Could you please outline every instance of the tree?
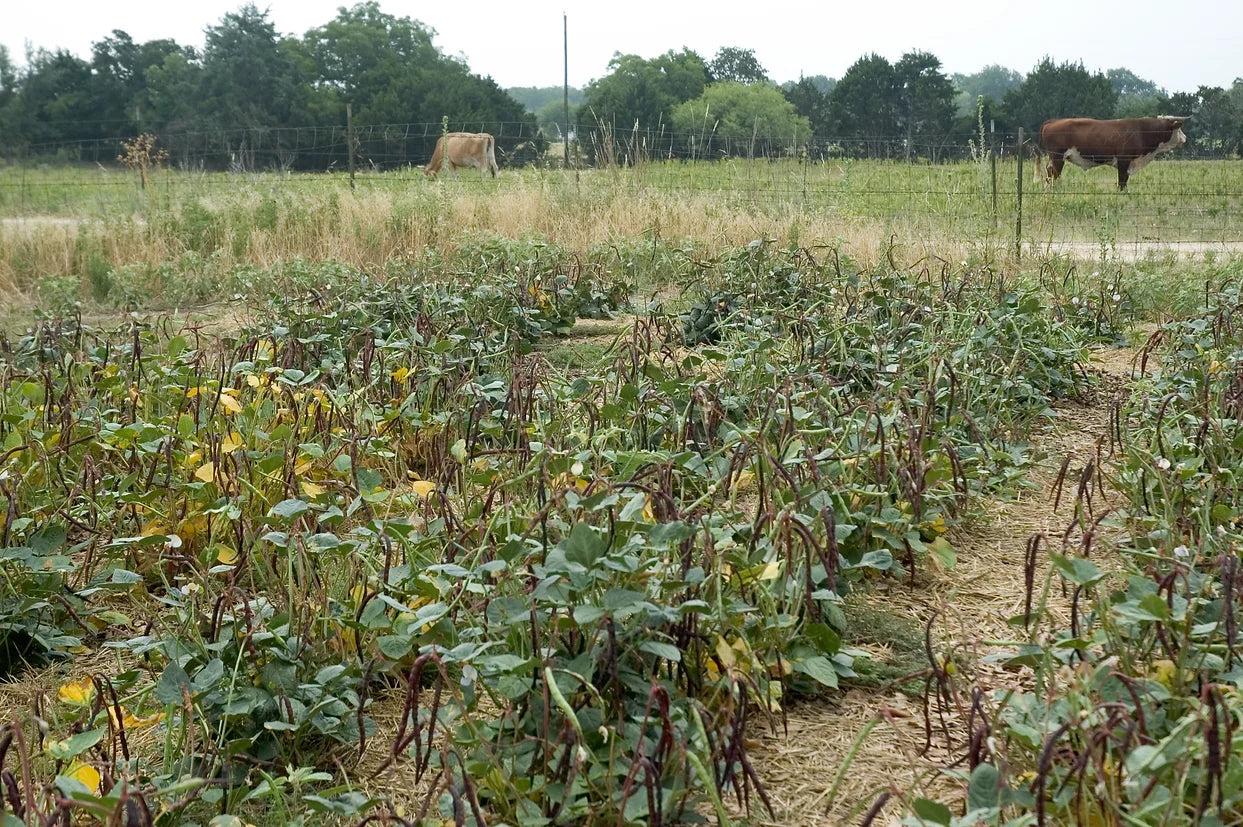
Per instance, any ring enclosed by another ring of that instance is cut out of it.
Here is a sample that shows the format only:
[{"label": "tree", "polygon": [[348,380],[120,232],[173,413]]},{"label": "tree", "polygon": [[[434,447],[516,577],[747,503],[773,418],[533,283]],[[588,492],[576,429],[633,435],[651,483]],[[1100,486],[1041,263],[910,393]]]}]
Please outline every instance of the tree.
[{"label": "tree", "polygon": [[807,119],[801,116],[777,88],[767,84],[747,84],[726,81],[709,85],[700,97],[677,106],[672,115],[675,131],[684,136],[696,155],[771,155],[784,148],[806,142],[811,137],[811,129]]},{"label": "tree", "polygon": [[609,65],[608,74],[587,84],[584,114],[596,128],[603,125],[618,131],[631,129],[636,123],[643,129],[657,131],[662,124],[669,124],[673,108],[684,101],[691,100],[703,94],[708,78],[706,66],[698,54],[688,49],[679,52],[671,51],[651,60],[634,55],[615,54]]},{"label": "tree", "polygon": [[894,67],[895,89],[897,93],[896,117],[898,125],[905,136],[905,151],[908,159],[921,148],[930,156],[935,156],[939,148],[935,145],[944,139],[952,129],[955,112],[955,90],[951,81],[941,70],[941,62],[936,56],[923,51],[905,53]]},{"label": "tree", "polygon": [[832,118],[841,136],[847,138],[866,139],[866,143],[857,143],[849,149],[854,152],[872,155],[888,155],[891,149],[890,143],[899,131],[897,111],[897,77],[894,67],[882,56],[874,53],[860,58],[847,70],[834,89],[830,99]]},{"label": "tree", "polygon": [[1202,154],[1220,157],[1225,155],[1243,153],[1243,110],[1237,105],[1234,90],[1240,87],[1240,82],[1236,81],[1231,92],[1219,87],[1200,86],[1195,93],[1177,93],[1166,100],[1169,114],[1188,117],[1183,129],[1188,141],[1184,152],[1188,154]]},{"label": "tree", "polygon": [[1165,96],[1165,91],[1149,80],[1140,77],[1128,69],[1120,67],[1108,70],[1106,74],[1119,97],[1115,110],[1115,117],[1149,117],[1158,115]]},{"label": "tree", "polygon": [[812,86],[822,94],[826,96],[830,95],[837,83],[836,79],[827,76],[823,74],[814,74],[816,75],[800,76],[800,81],[787,81],[781,85],[782,91],[787,91],[804,80],[808,81]]},{"label": "tree", "polygon": [[950,78],[958,92],[955,101],[960,116],[969,115],[974,121],[978,96],[983,96],[995,103],[1000,103],[1007,92],[1020,86],[1025,78],[1021,73],[998,64],[989,64],[973,74],[955,74]]},{"label": "tree", "polygon": [[807,119],[814,135],[823,136],[832,134],[833,128],[830,97],[813,78],[803,77],[799,81],[784,84],[782,90],[787,100],[793,105],[796,112]]},{"label": "tree", "polygon": [[202,63],[201,110],[216,125],[227,128],[253,128],[279,126],[288,122],[295,87],[302,79],[296,76],[294,63],[288,51],[282,48],[273,23],[269,20],[267,11],[261,11],[250,2],[236,12],[225,14],[220,23],[206,29],[206,42]]},{"label": "tree", "polygon": [[755,83],[765,83],[769,81],[768,74],[756,58],[754,50],[737,47],[722,47],[707,66],[710,82],[734,82],[746,84]]},{"label": "tree", "polygon": [[1003,99],[1003,106],[1009,121],[1015,127],[1021,126],[1033,135],[1043,122],[1051,118],[1074,117],[1110,118],[1114,115],[1118,94],[1106,74],[1088,72],[1081,62],[1056,64],[1046,56],[1037,65],[1019,87],[1006,93]]},{"label": "tree", "polygon": [[[553,103],[564,105],[563,97],[565,90],[563,86],[549,86],[545,87],[505,87],[506,93],[517,101],[530,112],[537,113],[545,107]],[[583,90],[571,85],[568,89],[570,103],[572,107],[582,103],[585,98]]]},{"label": "tree", "polygon": [[130,134],[143,131],[150,123],[148,84],[148,70],[155,66],[160,66],[169,55],[184,51],[174,40],[162,39],[138,44],[123,30],[113,30],[112,34],[92,44],[92,69],[96,94],[107,114],[106,119],[125,126],[120,131]]}]

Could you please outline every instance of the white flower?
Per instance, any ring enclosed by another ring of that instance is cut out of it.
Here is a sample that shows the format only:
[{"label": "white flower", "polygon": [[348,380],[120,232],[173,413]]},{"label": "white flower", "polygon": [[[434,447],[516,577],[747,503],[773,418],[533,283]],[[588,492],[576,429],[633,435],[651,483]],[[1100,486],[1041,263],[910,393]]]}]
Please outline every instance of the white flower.
[{"label": "white flower", "polygon": [[1114,302],[1119,302],[1122,298],[1120,294],[1116,293],[1114,293],[1112,297]]},{"label": "white flower", "polygon": [[1184,545],[1180,545],[1174,548],[1173,552],[1175,556],[1181,558],[1185,558],[1189,556],[1189,552],[1188,548]]},{"label": "white flower", "polygon": [[180,548],[183,544],[182,538],[176,534],[169,534],[167,541],[167,546],[172,549]]},{"label": "white flower", "polygon": [[1093,271],[1091,275],[1094,277],[1094,278],[1099,276],[1099,271]]},{"label": "white flower", "polygon": [[1158,457],[1155,462],[1156,466],[1162,470],[1168,470],[1171,466],[1171,462],[1167,459],[1163,457]]},{"label": "white flower", "polygon": [[930,313],[932,312],[932,308],[929,306],[924,306],[922,311]]},{"label": "white flower", "polygon": [[1073,305],[1079,305],[1080,301],[1078,297],[1073,297],[1071,301]]},{"label": "white flower", "polygon": [[829,291],[830,295],[835,295],[838,293],[838,289],[836,287],[832,287]]}]

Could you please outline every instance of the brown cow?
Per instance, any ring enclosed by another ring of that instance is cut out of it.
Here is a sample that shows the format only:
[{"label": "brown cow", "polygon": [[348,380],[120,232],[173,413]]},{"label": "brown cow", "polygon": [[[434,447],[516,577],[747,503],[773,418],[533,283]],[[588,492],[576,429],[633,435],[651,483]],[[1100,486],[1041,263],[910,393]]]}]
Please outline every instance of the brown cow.
[{"label": "brown cow", "polygon": [[1048,119],[1040,128],[1040,143],[1050,158],[1046,171],[1047,180],[1051,182],[1059,177],[1066,160],[1085,170],[1100,165],[1117,166],[1120,190],[1125,190],[1129,176],[1149,163],[1158,153],[1170,151],[1187,141],[1181,128],[1185,119],[1171,117],[1100,120],[1085,118]]},{"label": "brown cow", "polygon": [[[431,159],[424,169],[425,175],[435,176],[447,162],[450,177],[456,178],[455,169],[461,167],[473,167],[479,169],[482,180],[489,171],[493,177],[499,176],[499,170],[495,157],[495,138],[489,133],[450,132],[438,138]],[[448,152],[444,151],[447,138]]]}]

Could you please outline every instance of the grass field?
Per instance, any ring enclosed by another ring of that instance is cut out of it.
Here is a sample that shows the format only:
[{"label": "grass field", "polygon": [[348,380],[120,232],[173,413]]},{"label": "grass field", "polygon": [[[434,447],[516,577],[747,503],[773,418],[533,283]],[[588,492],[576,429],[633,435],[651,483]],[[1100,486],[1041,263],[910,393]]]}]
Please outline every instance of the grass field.
[{"label": "grass field", "polygon": [[[759,186],[798,165],[654,165],[571,177],[530,171],[493,181],[428,182],[415,175],[362,176],[355,194],[340,177],[160,176],[146,193],[117,173],[5,170],[0,261],[13,304],[0,351],[0,822],[194,825],[463,824],[859,823],[868,812],[920,824],[1236,824],[1243,818],[1238,546],[1243,543],[1238,389],[1243,381],[1243,258],[1222,254],[1120,258],[1104,225],[1087,257],[1009,255],[1012,242],[966,192],[980,169],[856,164],[821,170],[819,204]],[[1158,225],[1188,213],[1138,213],[1145,185],[1220,186],[1228,209],[1239,167],[1165,163],[1145,169],[1130,195],[1093,195]],[[938,196],[912,201],[921,174],[938,175]]]},{"label": "grass field", "polygon": [[[328,257],[373,270],[428,247],[447,250],[464,230],[495,232],[517,239],[528,233],[579,252],[617,239],[654,238],[712,249],[767,236],[802,245],[846,243],[857,258],[870,261],[894,238],[908,249],[962,259],[973,249],[1005,250],[1015,243],[1016,177],[1012,161],[1000,164],[996,215],[987,164],[926,165],[842,160],[804,165],[792,161],[733,161],[711,163],[653,162],[630,169],[583,171],[574,177],[558,171],[509,170],[497,181],[481,182],[467,175],[457,182],[429,182],[417,171],[361,175],[352,193],[343,175],[243,175],[158,172],[148,190],[139,189],[136,175],[102,169],[0,169],[0,275],[15,292],[28,293],[37,280],[133,265],[152,267],[189,255],[210,258],[217,269]],[[1161,243],[1183,243],[1191,249],[1231,250],[1243,241],[1243,161],[1161,161],[1141,171],[1126,194],[1117,193],[1109,170],[1069,170],[1052,191],[1026,177],[1021,238],[1027,249],[1046,252],[1067,249],[1090,257],[1099,249],[1128,247],[1141,252]]]}]

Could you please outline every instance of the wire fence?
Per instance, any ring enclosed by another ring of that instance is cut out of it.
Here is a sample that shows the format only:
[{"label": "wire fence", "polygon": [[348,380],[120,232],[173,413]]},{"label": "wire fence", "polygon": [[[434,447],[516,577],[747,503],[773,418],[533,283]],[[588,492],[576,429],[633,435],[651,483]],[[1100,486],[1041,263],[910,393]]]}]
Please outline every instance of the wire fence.
[{"label": "wire fence", "polygon": [[[528,123],[449,122],[450,131],[488,132],[497,137],[498,159],[506,171],[498,180],[483,182],[474,170],[458,171],[459,186],[529,187],[533,176],[606,196],[619,192],[655,197],[709,198],[754,210],[804,209],[872,220],[911,236],[999,239],[1023,249],[1064,245],[1118,245],[1243,250],[1243,161],[1193,141],[1135,173],[1126,192],[1119,192],[1113,169],[1066,169],[1051,187],[1043,180],[1046,162],[1029,136],[977,133],[969,135],[807,136],[699,130],[583,128],[566,144],[550,142]],[[404,192],[427,185],[421,172],[442,130],[442,123],[198,130],[159,134],[157,146],[168,154],[160,185],[176,199],[238,186],[239,181],[291,192],[341,179],[349,168],[351,186]],[[0,215],[61,214],[89,205],[98,213],[133,199],[137,178],[119,163],[123,138],[38,144],[0,155]]]}]

